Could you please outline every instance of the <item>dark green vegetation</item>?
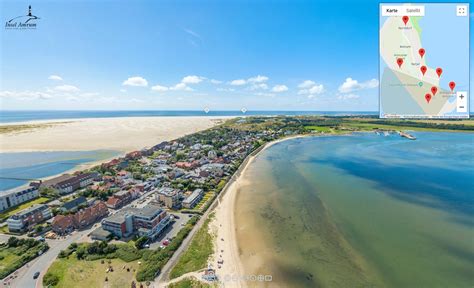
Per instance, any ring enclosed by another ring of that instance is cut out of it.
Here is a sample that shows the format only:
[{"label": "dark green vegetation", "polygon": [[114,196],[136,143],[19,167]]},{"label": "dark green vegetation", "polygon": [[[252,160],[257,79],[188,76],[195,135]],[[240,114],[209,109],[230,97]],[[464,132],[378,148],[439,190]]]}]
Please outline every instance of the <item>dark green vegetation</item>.
[{"label": "dark green vegetation", "polygon": [[207,267],[207,263],[208,259],[213,252],[213,235],[209,231],[209,224],[214,216],[213,212],[205,221],[203,225],[200,229],[195,235],[190,245],[180,258],[177,264],[173,268],[170,273],[170,279],[176,278],[186,273],[198,270]]},{"label": "dark green vegetation", "polygon": [[46,243],[32,239],[22,239],[14,237],[10,237],[7,243],[0,244],[0,279],[4,278],[28,262],[35,258],[49,249],[48,245]]}]

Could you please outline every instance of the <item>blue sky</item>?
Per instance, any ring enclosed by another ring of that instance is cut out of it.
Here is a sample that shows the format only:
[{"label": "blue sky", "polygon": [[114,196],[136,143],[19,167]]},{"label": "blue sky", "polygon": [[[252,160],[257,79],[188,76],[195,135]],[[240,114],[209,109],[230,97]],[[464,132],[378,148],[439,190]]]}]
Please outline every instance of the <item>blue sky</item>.
[{"label": "blue sky", "polygon": [[41,18],[36,30],[1,30],[1,62],[0,103],[2,109],[105,109],[200,110],[206,107],[213,110],[238,110],[244,107],[249,110],[329,110],[374,111],[378,109],[378,1],[93,1],[1,1],[0,15],[3,23],[11,18],[25,13],[29,4],[33,6],[33,14]]}]

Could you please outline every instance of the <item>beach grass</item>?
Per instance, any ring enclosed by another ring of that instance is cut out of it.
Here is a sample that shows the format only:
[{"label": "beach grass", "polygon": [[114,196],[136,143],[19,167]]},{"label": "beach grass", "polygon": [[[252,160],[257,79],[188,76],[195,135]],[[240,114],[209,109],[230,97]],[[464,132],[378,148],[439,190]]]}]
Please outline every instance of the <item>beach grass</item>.
[{"label": "beach grass", "polygon": [[206,268],[209,257],[213,254],[213,239],[215,236],[210,232],[209,225],[210,221],[214,218],[214,213],[211,213],[205,221],[202,226],[196,234],[187,250],[183,253],[178,262],[173,268],[170,273],[170,278],[173,279],[185,274],[186,273],[199,270],[199,269]]},{"label": "beach grass", "polygon": [[206,283],[199,281],[194,278],[188,277],[190,278],[186,278],[179,281],[171,284],[166,287],[171,288],[187,288],[191,287],[196,288],[206,288],[215,287]]},{"label": "beach grass", "polygon": [[31,124],[6,125],[1,125],[0,128],[0,134],[20,133],[25,132],[29,132],[33,130],[39,129],[43,129],[55,126],[56,125],[66,124],[71,122],[50,122],[52,123]]},{"label": "beach grass", "polygon": [[[119,288],[126,287],[131,287],[132,281],[138,282],[135,279],[135,272],[139,266],[138,261],[126,262],[119,259],[86,261],[88,260],[77,260],[77,257],[72,256],[71,257],[58,259],[54,262],[48,270],[48,274],[56,275],[59,280],[53,287],[75,287],[79,288],[102,287],[115,287]],[[113,267],[113,272],[106,272],[109,266]],[[129,267],[129,271],[125,269]]]},{"label": "beach grass", "polygon": [[35,204],[42,204],[47,202],[51,199],[43,197],[40,197],[24,203],[23,202],[20,206],[13,207],[0,213],[0,222],[4,221],[11,216],[21,211],[30,207]]}]

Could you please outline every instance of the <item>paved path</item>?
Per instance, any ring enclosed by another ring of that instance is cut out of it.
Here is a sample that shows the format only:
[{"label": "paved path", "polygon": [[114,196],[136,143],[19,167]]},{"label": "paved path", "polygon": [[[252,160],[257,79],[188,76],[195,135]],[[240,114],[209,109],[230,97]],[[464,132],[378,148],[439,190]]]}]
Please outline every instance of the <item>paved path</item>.
[{"label": "paved path", "polygon": [[[49,267],[56,258],[60,251],[66,249],[71,243],[76,242],[83,237],[90,233],[93,229],[93,228],[86,230],[77,232],[76,230],[72,235],[67,236],[66,239],[62,239],[46,240],[50,248],[47,252],[33,260],[28,263],[16,271],[17,278],[10,282],[10,286],[4,286],[3,283],[1,287],[32,288],[37,287],[42,287],[42,280],[44,275]],[[32,279],[35,272],[40,272],[38,279]]]}]

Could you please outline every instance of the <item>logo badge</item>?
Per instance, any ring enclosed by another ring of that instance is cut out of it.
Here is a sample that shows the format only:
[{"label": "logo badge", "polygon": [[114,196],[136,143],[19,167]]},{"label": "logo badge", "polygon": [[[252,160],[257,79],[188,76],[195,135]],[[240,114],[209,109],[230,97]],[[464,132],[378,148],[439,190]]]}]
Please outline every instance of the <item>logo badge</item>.
[{"label": "logo badge", "polygon": [[7,21],[5,25],[5,29],[36,29],[37,27],[37,20],[41,18],[32,14],[32,9],[30,4],[28,11],[28,14],[15,17]]}]

